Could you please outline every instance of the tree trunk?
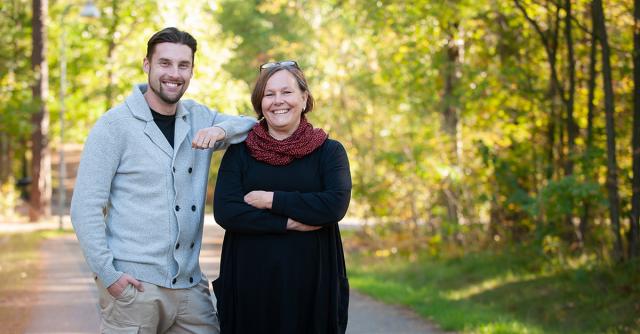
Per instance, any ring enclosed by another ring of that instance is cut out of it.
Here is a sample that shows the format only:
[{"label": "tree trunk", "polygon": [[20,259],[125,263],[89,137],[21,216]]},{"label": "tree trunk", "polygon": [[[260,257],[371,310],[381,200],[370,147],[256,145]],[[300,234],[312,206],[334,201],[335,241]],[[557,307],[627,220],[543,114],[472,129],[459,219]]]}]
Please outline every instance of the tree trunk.
[{"label": "tree trunk", "polygon": [[617,174],[616,148],[614,118],[615,107],[614,102],[614,93],[612,83],[612,72],[610,62],[610,51],[608,43],[604,13],[601,0],[593,0],[593,18],[596,23],[596,30],[602,53],[602,68],[603,78],[606,127],[607,139],[607,182],[609,205],[611,224],[615,238],[613,256],[616,261],[621,261],[623,258],[622,241],[620,229],[619,196]]},{"label": "tree trunk", "polygon": [[[443,109],[443,128],[449,137],[449,141],[451,144],[450,164],[453,166],[460,166],[462,157],[461,154],[461,143],[459,143],[459,110],[454,101],[456,101],[455,87],[457,83],[457,75],[459,68],[461,53],[461,46],[456,43],[456,32],[458,28],[458,23],[453,23],[450,28],[451,30],[448,34],[447,42],[445,46],[446,63],[444,66],[444,88],[442,97]],[[464,220],[460,203],[461,194],[453,180],[448,179],[444,188],[443,198],[446,202],[448,210],[448,217],[453,223],[457,224]]]},{"label": "tree trunk", "polygon": [[12,161],[12,156],[11,151],[10,140],[8,136],[4,133],[0,135],[0,186],[5,184],[9,179],[12,173],[11,169]]},{"label": "tree trunk", "polygon": [[457,137],[459,117],[459,111],[454,102],[456,99],[454,91],[456,83],[456,76],[458,68],[460,49],[456,43],[455,34],[450,32],[445,50],[447,61],[445,65],[444,74],[445,78],[444,83],[445,83],[443,93],[443,114],[444,124],[443,129],[450,137],[453,144],[453,155],[456,159],[455,163],[457,164],[459,159]]},{"label": "tree trunk", "polygon": [[[565,176],[571,176],[574,172],[574,165],[576,141],[579,130],[574,117],[575,86],[576,76],[576,64],[574,52],[572,30],[572,20],[573,16],[571,4],[571,0],[565,0],[565,18],[564,22],[565,34],[565,39],[567,50],[567,75],[569,79],[568,95],[565,100],[567,141],[567,155],[565,160],[564,171]],[[576,229],[573,223],[573,211],[576,209],[572,207],[569,214],[565,218],[565,224],[569,231],[568,238],[581,244],[581,234],[579,229]]]},{"label": "tree trunk", "polygon": [[[594,103],[596,82],[597,42],[595,22],[596,21],[592,20],[590,55],[588,87],[588,104],[587,123],[586,144],[585,155],[583,161],[583,169],[585,178],[589,180],[596,181],[597,179],[594,174],[592,153],[593,149],[594,130],[593,128],[595,107]],[[583,214],[581,219],[579,228],[580,234],[580,242],[583,246],[586,241],[589,225],[591,204],[590,200],[585,200],[583,208]]]},{"label": "tree trunk", "polygon": [[[555,154],[554,155],[555,137],[555,106],[553,102],[550,105],[550,111],[548,119],[547,128],[547,156],[546,177],[547,181],[551,180],[553,179]],[[553,97],[553,91],[556,89],[552,87],[555,85],[551,82],[548,95]]]},{"label": "tree trunk", "polygon": [[568,176],[573,174],[575,154],[576,139],[578,135],[578,127],[575,121],[573,112],[574,110],[575,83],[576,72],[575,69],[576,64],[573,47],[572,28],[572,17],[571,0],[566,0],[565,11],[566,11],[565,20],[565,37],[567,49],[567,69],[569,80],[568,98],[565,100],[566,110],[566,124],[568,149],[567,156],[565,163],[565,175]]},{"label": "tree trunk", "polygon": [[115,40],[116,38],[116,33],[119,23],[119,7],[118,9],[119,0],[113,0],[111,6],[113,16],[110,23],[109,28],[107,44],[107,62],[106,66],[107,70],[107,82],[105,92],[105,100],[106,106],[105,111],[111,109],[113,106],[114,66],[114,59],[115,49],[117,45]]},{"label": "tree trunk", "polygon": [[[559,80],[556,66],[557,62],[557,54],[559,35],[560,11],[561,7],[556,4],[556,10],[553,16],[549,15],[547,25],[549,28],[543,30],[542,26],[530,16],[522,3],[518,0],[514,0],[515,5],[523,14],[526,20],[531,24],[538,35],[545,49],[550,72],[549,94],[548,99],[550,102],[550,114],[547,129],[547,153],[548,165],[546,173],[547,180],[551,180],[555,173],[555,162],[554,147],[556,143],[555,137],[556,135],[556,117],[557,119],[556,107],[558,99],[564,100],[564,89]],[[558,154],[560,162],[562,162],[563,140],[557,142],[559,147]]]},{"label": "tree trunk", "polygon": [[35,75],[35,81],[33,87],[33,101],[36,109],[32,117],[32,134],[31,139],[32,161],[31,172],[32,182],[30,188],[30,221],[36,221],[44,217],[48,217],[51,212],[51,163],[49,141],[49,113],[46,105],[48,86],[48,71],[46,55],[46,25],[48,10],[48,0],[32,0],[33,11],[32,26],[32,68]]},{"label": "tree trunk", "polygon": [[629,254],[630,259],[640,255],[640,0],[634,0],[634,44],[633,59],[634,67],[634,101],[633,124],[632,147],[632,167],[633,171],[632,188],[632,209],[631,220]]},{"label": "tree trunk", "polygon": [[[559,41],[559,11],[555,12],[555,29],[549,34],[552,39],[541,39],[545,46],[547,52],[549,67],[549,91],[548,100],[550,105],[548,133],[547,135],[549,142],[548,162],[549,164],[547,172],[547,180],[552,180],[558,170],[556,164],[564,161],[563,144],[564,145],[561,110],[561,97],[563,89],[558,79],[556,67]],[[543,35],[543,31],[539,30],[539,34]]]}]

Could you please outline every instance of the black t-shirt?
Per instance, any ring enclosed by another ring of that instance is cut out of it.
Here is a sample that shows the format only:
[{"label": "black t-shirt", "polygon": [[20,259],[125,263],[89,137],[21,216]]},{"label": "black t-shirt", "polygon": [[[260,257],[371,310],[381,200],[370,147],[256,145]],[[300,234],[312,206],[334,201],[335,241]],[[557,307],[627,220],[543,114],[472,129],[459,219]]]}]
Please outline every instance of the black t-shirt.
[{"label": "black t-shirt", "polygon": [[174,137],[175,119],[175,115],[164,115],[157,112],[150,108],[155,123],[164,135],[173,149],[174,143]]}]

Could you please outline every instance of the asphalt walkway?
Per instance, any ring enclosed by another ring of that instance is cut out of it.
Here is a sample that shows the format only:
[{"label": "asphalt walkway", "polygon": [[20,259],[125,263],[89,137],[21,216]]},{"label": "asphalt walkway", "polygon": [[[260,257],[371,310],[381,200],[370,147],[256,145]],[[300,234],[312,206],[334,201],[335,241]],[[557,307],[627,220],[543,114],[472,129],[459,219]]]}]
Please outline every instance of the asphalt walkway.
[{"label": "asphalt walkway", "polygon": [[[44,274],[38,287],[38,299],[32,310],[31,321],[25,333],[32,334],[85,334],[98,332],[99,315],[96,303],[97,291],[74,234],[70,234],[46,240],[42,246]],[[442,333],[440,331],[411,312],[402,308],[386,305],[351,290],[349,320],[347,334],[375,334],[390,333],[397,334]],[[203,248],[201,252],[201,265],[210,278],[217,276],[223,231],[216,224],[208,223],[205,226],[205,236]]]}]

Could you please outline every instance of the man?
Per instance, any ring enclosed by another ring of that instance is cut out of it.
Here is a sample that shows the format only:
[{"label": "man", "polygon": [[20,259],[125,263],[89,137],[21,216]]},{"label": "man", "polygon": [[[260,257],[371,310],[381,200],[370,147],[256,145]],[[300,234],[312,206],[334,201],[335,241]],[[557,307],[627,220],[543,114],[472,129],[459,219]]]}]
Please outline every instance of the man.
[{"label": "man", "polygon": [[91,131],[85,144],[71,206],[72,222],[89,267],[94,273],[99,292],[99,302],[102,315],[101,332],[106,333],[192,333],[218,333],[217,319],[210,295],[208,282],[199,266],[208,173],[212,151],[243,140],[256,121],[250,118],[222,115],[190,100],[180,101],[191,80],[197,43],[191,35],[175,28],[166,28],[153,35],[149,41],[143,67],[148,76],[148,84],[136,86],[124,103],[110,110],[99,119]]}]

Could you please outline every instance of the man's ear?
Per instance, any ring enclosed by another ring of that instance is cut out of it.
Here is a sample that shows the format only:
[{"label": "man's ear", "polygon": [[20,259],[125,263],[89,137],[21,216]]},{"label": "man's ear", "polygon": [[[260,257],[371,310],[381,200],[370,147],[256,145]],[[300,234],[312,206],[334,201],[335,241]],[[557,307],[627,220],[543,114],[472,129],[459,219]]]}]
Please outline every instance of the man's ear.
[{"label": "man's ear", "polygon": [[143,61],[143,68],[144,72],[148,74],[149,72],[150,65],[149,61],[147,57],[145,57]]}]

